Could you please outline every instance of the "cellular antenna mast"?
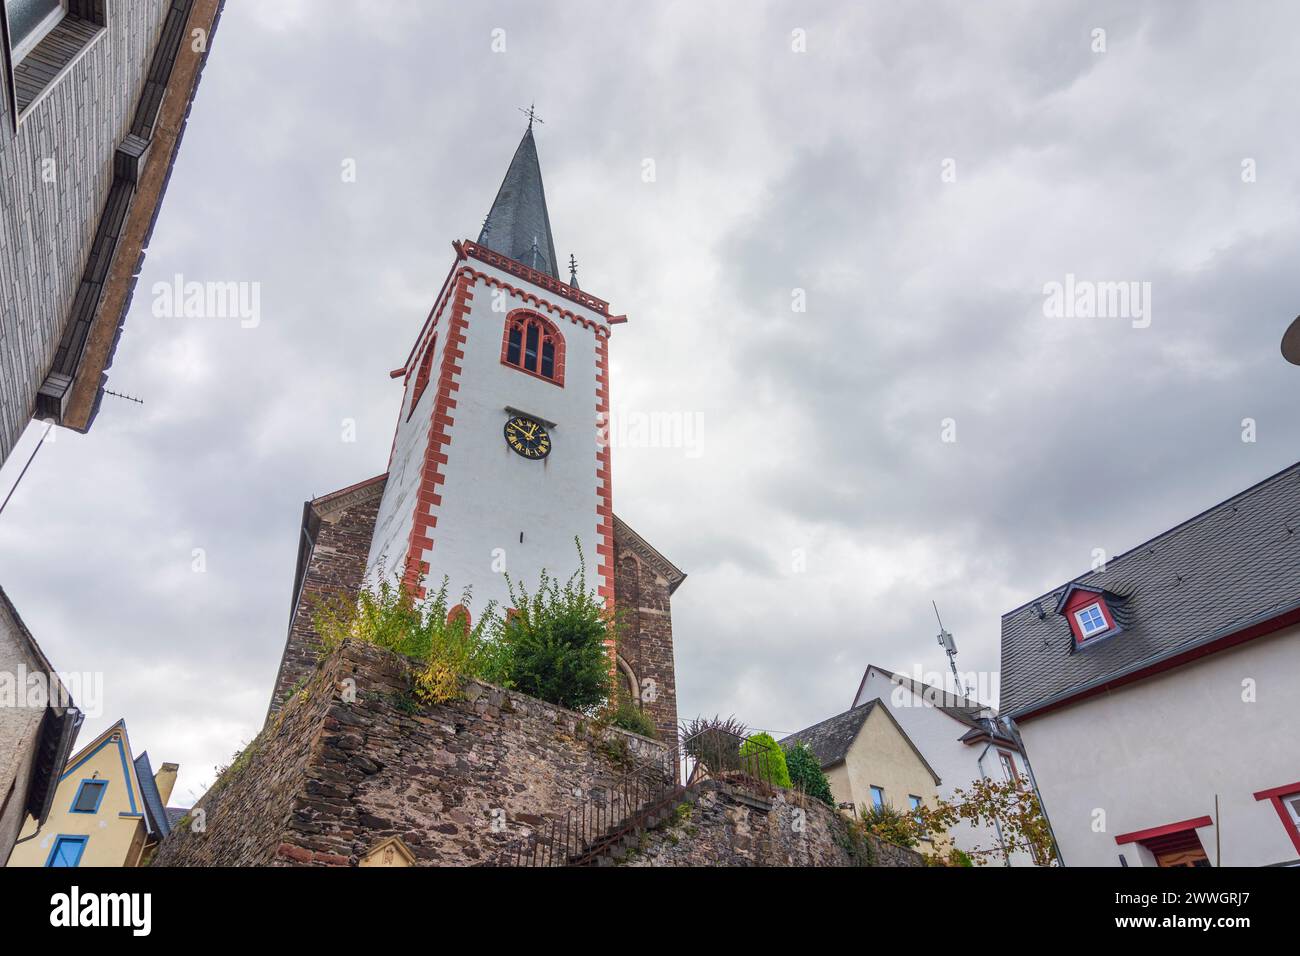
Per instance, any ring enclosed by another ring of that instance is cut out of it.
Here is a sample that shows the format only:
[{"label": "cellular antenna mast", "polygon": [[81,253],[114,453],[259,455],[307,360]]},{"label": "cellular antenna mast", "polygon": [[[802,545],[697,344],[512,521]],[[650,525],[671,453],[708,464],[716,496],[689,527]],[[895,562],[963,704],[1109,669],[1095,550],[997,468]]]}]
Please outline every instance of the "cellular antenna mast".
[{"label": "cellular antenna mast", "polygon": [[960,678],[956,667],[955,660],[957,652],[953,635],[944,628],[936,604],[932,599],[932,604],[940,627],[940,631],[937,639],[939,644],[947,655],[954,678],[954,685],[958,692],[964,696],[966,692],[965,687]]}]

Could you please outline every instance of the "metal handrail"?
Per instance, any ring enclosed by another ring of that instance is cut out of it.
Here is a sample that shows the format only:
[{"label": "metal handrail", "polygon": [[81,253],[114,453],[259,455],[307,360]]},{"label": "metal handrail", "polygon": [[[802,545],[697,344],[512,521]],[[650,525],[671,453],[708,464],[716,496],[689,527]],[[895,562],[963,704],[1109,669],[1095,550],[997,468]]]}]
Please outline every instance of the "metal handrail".
[{"label": "metal handrail", "polygon": [[564,814],[548,819],[507,853],[507,866],[568,866],[592,862],[607,848],[644,830],[649,819],[679,799],[687,787],[706,777],[721,780],[733,779],[770,796],[774,788],[768,750],[761,746],[749,746],[751,738],[715,727],[684,738],[670,752],[673,773],[665,773],[665,767],[647,763],[632,767],[611,784],[594,788],[592,794]]},{"label": "metal handrail", "polygon": [[641,830],[645,819],[656,809],[681,792],[676,780],[662,772],[654,773],[652,767],[637,767],[627,772],[613,784],[596,788],[592,795],[564,814],[545,822],[524,840],[518,842],[508,861],[513,866],[556,866],[579,865],[596,857],[605,847]]}]

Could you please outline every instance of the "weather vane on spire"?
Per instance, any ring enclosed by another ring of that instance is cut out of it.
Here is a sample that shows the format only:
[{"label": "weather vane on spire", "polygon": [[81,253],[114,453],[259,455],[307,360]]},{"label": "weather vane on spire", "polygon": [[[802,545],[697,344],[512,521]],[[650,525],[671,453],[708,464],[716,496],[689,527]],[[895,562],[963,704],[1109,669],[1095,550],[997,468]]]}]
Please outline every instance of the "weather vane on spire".
[{"label": "weather vane on spire", "polygon": [[570,282],[571,286],[577,287],[577,265],[575,255],[571,253],[569,260]]},{"label": "weather vane on spire", "polygon": [[534,108],[536,103],[530,103],[529,108],[518,108],[519,111],[525,114],[528,118],[528,131],[532,129],[534,121],[544,124],[544,120],[537,116]]}]

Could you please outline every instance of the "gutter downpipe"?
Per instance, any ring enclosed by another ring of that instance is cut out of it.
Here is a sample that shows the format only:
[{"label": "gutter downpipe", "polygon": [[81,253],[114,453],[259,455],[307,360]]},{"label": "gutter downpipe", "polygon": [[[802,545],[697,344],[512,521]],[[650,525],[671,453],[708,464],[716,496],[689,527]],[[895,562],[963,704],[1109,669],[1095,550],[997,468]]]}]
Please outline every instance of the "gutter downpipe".
[{"label": "gutter downpipe", "polygon": [[[995,816],[994,823],[999,846],[1004,855],[1004,865],[1010,868],[1011,864],[1009,852],[1007,850],[1000,823]],[[983,760],[988,750],[992,745],[992,740],[987,744],[977,760],[977,765],[980,771],[982,780],[987,782],[989,778],[983,766]]]},{"label": "gutter downpipe", "polygon": [[1008,731],[1019,746],[1040,810],[1048,826],[1057,858],[1062,867],[1066,866],[1051,820],[1040,792],[1028,753],[1015,720],[1009,716],[1003,716],[998,719]]}]

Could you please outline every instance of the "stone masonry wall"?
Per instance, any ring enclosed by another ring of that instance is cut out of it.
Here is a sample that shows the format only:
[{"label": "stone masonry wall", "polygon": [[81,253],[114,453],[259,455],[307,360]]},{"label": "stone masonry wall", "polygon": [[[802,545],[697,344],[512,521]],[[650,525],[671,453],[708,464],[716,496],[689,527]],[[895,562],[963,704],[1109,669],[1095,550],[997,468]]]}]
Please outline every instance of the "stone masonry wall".
[{"label": "stone masonry wall", "polygon": [[[665,762],[665,747],[653,740],[595,725],[581,715],[490,685],[470,681],[463,700],[421,708],[411,699],[406,659],[374,646],[349,641],[332,654],[272,720],[233,770],[228,771],[159,849],[153,865],[352,865],[386,837],[399,836],[416,857],[417,865],[468,865],[501,863],[544,817],[567,812],[600,785],[617,779],[628,756],[643,762]],[[202,815],[204,832],[193,824]]]},{"label": "stone masonry wall", "polygon": [[615,535],[615,601],[624,626],[618,652],[635,676],[640,688],[645,689],[647,680],[653,681],[654,700],[642,700],[642,707],[652,719],[661,740],[676,740],[678,723],[670,597],[667,582]]},{"label": "stone masonry wall", "polygon": [[277,713],[287,696],[316,670],[320,652],[320,639],[313,622],[314,605],[319,600],[341,593],[355,594],[363,584],[366,562],[384,484],[379,481],[337,493],[309,503],[307,507],[314,510],[319,522],[291,619],[285,647],[268,711],[268,719]]},{"label": "stone masonry wall", "polygon": [[819,866],[922,866],[923,860],[916,852],[880,841],[872,835],[856,836],[844,815],[813,799],[792,803],[793,795],[781,790],[769,801],[727,783],[707,779],[693,788],[697,794],[694,804],[683,801],[670,824],[646,833],[640,847],[624,860],[624,865],[666,867],[689,866]]}]

